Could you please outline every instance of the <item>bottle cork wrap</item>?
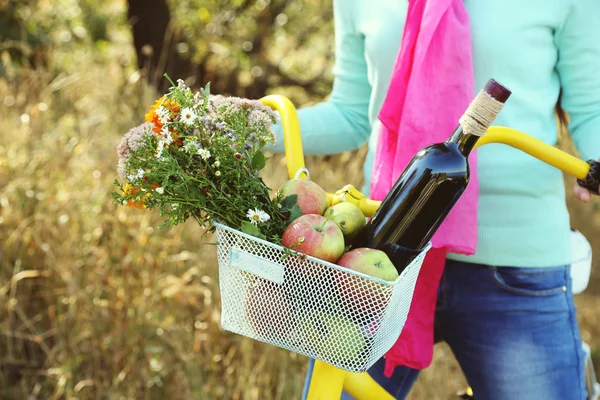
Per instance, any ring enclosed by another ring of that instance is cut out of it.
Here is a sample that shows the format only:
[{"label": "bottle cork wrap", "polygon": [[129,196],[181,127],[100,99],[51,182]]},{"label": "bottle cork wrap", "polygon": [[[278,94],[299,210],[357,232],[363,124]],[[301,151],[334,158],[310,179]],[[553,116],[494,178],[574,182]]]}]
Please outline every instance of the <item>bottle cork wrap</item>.
[{"label": "bottle cork wrap", "polygon": [[505,104],[495,99],[489,94],[482,90],[471,103],[467,110],[459,120],[460,125],[462,126],[465,133],[480,136],[484,134],[500,112],[504,105]]}]

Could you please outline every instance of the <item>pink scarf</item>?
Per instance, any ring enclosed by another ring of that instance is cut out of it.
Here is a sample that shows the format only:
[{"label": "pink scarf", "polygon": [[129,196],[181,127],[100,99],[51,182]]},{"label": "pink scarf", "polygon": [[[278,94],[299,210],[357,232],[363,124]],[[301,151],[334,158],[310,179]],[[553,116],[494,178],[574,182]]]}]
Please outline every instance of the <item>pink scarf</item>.
[{"label": "pink scarf", "polygon": [[[457,126],[459,119],[475,96],[469,18],[462,0],[409,0],[408,13],[402,41],[385,102],[379,115],[382,125],[377,144],[371,189],[371,199],[382,200],[413,157],[422,148],[433,143],[445,141]],[[428,253],[419,276],[408,318],[402,333],[395,344],[386,355],[385,375],[390,376],[395,365],[403,365],[422,370],[431,363],[433,351],[433,324],[439,283],[445,264],[446,252],[474,254],[477,242],[477,218],[478,188],[476,155],[474,151],[469,160],[471,167],[471,179],[466,190],[447,218],[431,240],[433,247]]]}]

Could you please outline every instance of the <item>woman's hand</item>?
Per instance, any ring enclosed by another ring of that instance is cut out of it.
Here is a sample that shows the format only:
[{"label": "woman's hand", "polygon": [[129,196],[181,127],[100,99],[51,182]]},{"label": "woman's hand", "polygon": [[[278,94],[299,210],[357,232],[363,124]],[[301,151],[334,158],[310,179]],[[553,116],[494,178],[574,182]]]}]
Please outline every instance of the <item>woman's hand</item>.
[{"label": "woman's hand", "polygon": [[574,195],[581,201],[585,203],[588,203],[591,199],[591,195],[590,191],[586,189],[579,185],[579,184],[575,183],[573,190]]},{"label": "woman's hand", "polygon": [[[573,188],[573,192],[576,197],[581,201],[585,203],[586,203],[590,202],[592,194],[589,190],[581,186],[576,182]],[[592,165],[592,174],[594,177],[597,182],[598,180],[597,176],[597,171],[594,165]],[[598,161],[600,162],[600,158]],[[593,172],[595,171],[596,173]]]}]

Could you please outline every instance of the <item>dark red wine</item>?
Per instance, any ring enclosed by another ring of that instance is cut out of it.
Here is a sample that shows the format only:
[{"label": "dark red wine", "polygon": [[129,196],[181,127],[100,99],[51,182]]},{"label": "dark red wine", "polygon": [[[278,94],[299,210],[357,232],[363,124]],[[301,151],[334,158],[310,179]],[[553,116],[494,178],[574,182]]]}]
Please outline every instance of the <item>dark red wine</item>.
[{"label": "dark red wine", "polygon": [[491,124],[510,95],[510,91],[495,81],[491,79],[471,104],[461,119],[459,125],[447,141],[427,146],[418,152],[401,175],[383,201],[377,211],[352,244],[353,248],[366,247],[384,250],[400,272],[416,257],[432,237],[467,187],[470,174],[468,156],[480,137]]}]

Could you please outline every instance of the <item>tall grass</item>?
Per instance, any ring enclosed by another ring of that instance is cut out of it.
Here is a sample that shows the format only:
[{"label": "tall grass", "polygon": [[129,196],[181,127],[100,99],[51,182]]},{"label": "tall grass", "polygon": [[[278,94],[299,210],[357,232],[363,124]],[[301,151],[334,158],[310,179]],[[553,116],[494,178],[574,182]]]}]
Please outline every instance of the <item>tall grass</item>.
[{"label": "tall grass", "polygon": [[[225,332],[220,328],[220,305],[215,247],[200,242],[201,229],[191,222],[170,231],[158,231],[159,217],[148,212],[113,206],[110,194],[116,174],[116,146],[123,132],[140,122],[156,95],[129,66],[133,50],[119,43],[91,55],[86,48],[67,53],[56,49],[51,56],[51,68],[62,71],[57,76],[50,71],[13,67],[11,76],[0,80],[2,133],[0,143],[0,398],[161,399],[296,399],[301,391],[306,360],[298,355]],[[281,157],[271,162],[271,181],[279,174]]]},{"label": "tall grass", "polygon": [[[157,94],[145,85],[139,74],[131,69],[132,50],[124,37],[113,45],[92,52],[88,49],[52,52],[49,70],[33,70],[14,66],[11,75],[0,79],[0,299],[0,398],[13,399],[299,399],[307,361],[305,357],[223,331],[220,325],[220,302],[215,248],[200,241],[201,229],[191,222],[167,232],[156,229],[161,218],[146,211],[113,206],[110,194],[116,174],[116,146],[123,132],[139,123]],[[415,399],[449,399],[465,382],[449,350],[443,344],[436,349],[434,365],[422,374],[411,397]],[[333,157],[311,157],[306,160],[314,180],[331,192],[349,182],[361,186],[360,169],[364,150]],[[598,290],[594,289],[579,300],[584,338],[596,347]],[[268,184],[275,188],[286,179],[285,158],[275,155],[264,174]],[[597,246],[598,215],[576,208],[581,227]]]}]

